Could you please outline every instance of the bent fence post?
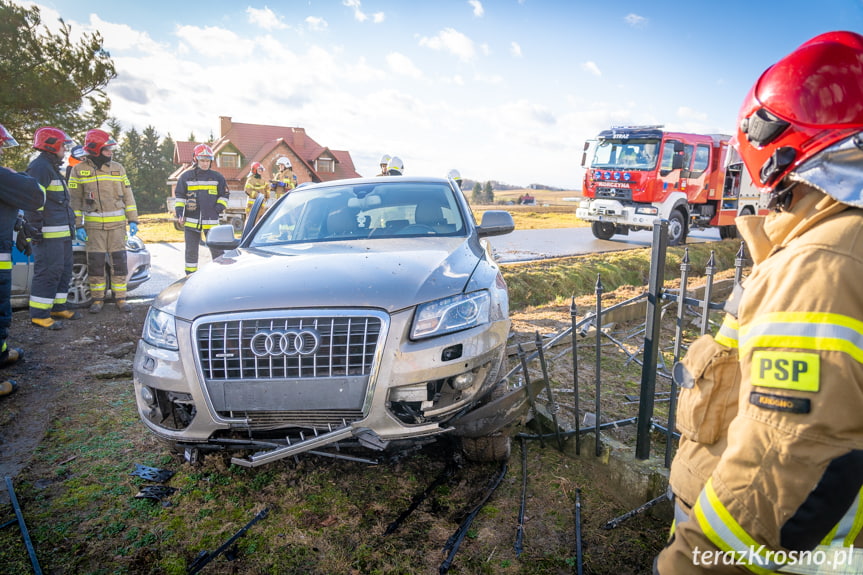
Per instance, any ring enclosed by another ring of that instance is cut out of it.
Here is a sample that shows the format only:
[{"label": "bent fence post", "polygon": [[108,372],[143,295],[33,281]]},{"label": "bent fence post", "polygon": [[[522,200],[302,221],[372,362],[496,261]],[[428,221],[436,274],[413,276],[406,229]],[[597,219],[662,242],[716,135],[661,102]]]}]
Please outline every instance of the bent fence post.
[{"label": "bent fence post", "polygon": [[[677,310],[674,349],[674,363],[678,362],[681,354],[685,305],[690,264],[688,248],[686,248],[680,266],[680,286]],[[668,420],[666,435],[665,457],[664,464],[666,468],[670,468],[673,442],[673,431],[675,427],[677,396],[677,386],[673,376],[671,380]]]},{"label": "bent fence post", "polygon": [[657,364],[659,349],[661,310],[660,302],[664,281],[664,270],[667,246],[668,220],[661,220],[654,227],[651,269],[648,287],[646,323],[643,366],[640,393],[639,411],[637,425],[636,458],[643,460],[648,459],[650,454],[650,433],[654,404]]},{"label": "bent fence post", "polygon": [[604,291],[604,287],[601,281],[601,275],[597,273],[597,280],[595,286],[596,301],[595,306],[595,427],[596,431],[595,438],[595,456],[600,457],[602,449],[600,432],[601,384],[601,367],[602,303],[601,298]]}]

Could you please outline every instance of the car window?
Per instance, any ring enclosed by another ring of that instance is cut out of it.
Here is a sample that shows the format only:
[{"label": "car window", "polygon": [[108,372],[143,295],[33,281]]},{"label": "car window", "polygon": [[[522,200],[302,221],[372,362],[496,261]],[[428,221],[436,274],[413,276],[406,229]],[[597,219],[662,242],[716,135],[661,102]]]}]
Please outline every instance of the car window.
[{"label": "car window", "polygon": [[350,185],[302,188],[296,189],[266,213],[249,245],[256,246],[289,243],[362,240],[383,238],[464,235],[467,229],[456,196],[447,182],[384,182],[379,184],[361,183]]}]

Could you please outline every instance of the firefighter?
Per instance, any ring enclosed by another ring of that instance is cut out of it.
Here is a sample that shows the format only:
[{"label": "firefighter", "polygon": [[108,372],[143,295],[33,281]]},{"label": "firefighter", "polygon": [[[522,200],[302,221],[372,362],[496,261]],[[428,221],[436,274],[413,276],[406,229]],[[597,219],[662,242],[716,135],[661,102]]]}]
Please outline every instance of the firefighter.
[{"label": "firefighter", "polygon": [[754,182],[769,194],[774,211],[768,215],[739,217],[736,224],[747,244],[754,263],[751,274],[726,304],[726,318],[716,337],[705,336],[692,344],[677,374],[683,385],[677,411],[682,440],[670,471],[676,518],[667,547],[657,557],[654,570],[660,574],[699,573],[781,573],[784,564],[795,572],[815,572],[816,565],[797,564],[791,558],[822,558],[821,568],[834,561],[835,572],[861,572],[863,537],[863,346],[863,195],[863,36],[852,32],[829,32],[813,38],[766,70],[748,93],[741,108],[734,142]]},{"label": "firefighter", "polygon": [[386,175],[403,175],[404,165],[401,159],[397,156],[393,156],[390,160],[387,165]]},{"label": "firefighter", "polygon": [[276,161],[278,172],[271,184],[276,199],[281,197],[297,186],[297,177],[294,175],[291,162],[287,157],[281,156]]},{"label": "firefighter", "polygon": [[[210,168],[215,154],[208,144],[198,144],[193,151],[193,166],[179,177],[175,191],[176,200],[175,205],[177,219],[184,229],[185,249],[185,271],[187,275],[195,272],[198,268],[199,245],[203,233],[205,239],[210,229],[219,224],[220,214],[227,208],[229,193],[224,175]],[[225,252],[210,247],[211,259],[215,259]]]},{"label": "firefighter", "polygon": [[79,144],[72,147],[68,159],[65,174],[67,182],[71,172],[72,167],[79,163],[86,157],[86,153],[82,145]]},{"label": "firefighter", "polygon": [[76,234],[79,240],[86,242],[87,261],[90,289],[93,300],[89,309],[89,313],[99,313],[103,308],[106,289],[106,264],[110,264],[111,288],[119,311],[126,313],[131,312],[131,306],[126,299],[128,269],[125,242],[127,221],[131,237],[137,234],[138,226],[138,215],[134,196],[124,167],[112,158],[117,145],[112,135],[100,129],[90,129],[85,136],[84,150],[86,155],[82,161],[72,167],[68,184],[77,223]]},{"label": "firefighter", "polygon": [[447,175],[448,179],[451,179],[456,182],[460,189],[462,188],[463,182],[460,172],[456,169],[451,169]]},{"label": "firefighter", "polygon": [[[45,193],[37,181],[26,174],[18,173],[4,167],[0,167],[0,368],[13,364],[23,357],[24,351],[19,348],[12,348],[7,345],[8,330],[11,324],[12,314],[11,301],[13,232],[17,221],[19,210],[38,210],[45,202]],[[0,160],[4,148],[18,146],[17,142],[5,128],[0,124]],[[17,383],[7,380],[0,382],[0,396],[7,395],[17,389]]]},{"label": "firefighter", "polygon": [[60,128],[44,127],[35,131],[33,146],[40,153],[28,166],[27,173],[36,179],[46,191],[46,200],[43,208],[25,211],[24,216],[32,228],[32,254],[34,258],[34,269],[29,304],[31,322],[40,327],[54,330],[62,328],[61,319],[77,320],[81,317],[80,313],[66,308],[67,297],[73,262],[72,235],[75,228],[75,217],[67,184],[61,173],[61,168],[67,149],[73,142]]},{"label": "firefighter", "polygon": [[[265,200],[264,209],[266,209],[266,202],[269,201],[269,183],[263,179],[262,175],[264,171],[264,166],[259,162],[253,162],[245,183],[244,190],[248,198],[246,208],[246,215],[248,216],[249,212],[254,204],[257,197],[260,194],[264,195]],[[261,214],[264,212],[261,209]]]},{"label": "firefighter", "polygon": [[379,163],[381,171],[377,176],[384,176],[388,175],[387,172],[387,168],[392,156],[388,154],[384,154],[381,158]]}]

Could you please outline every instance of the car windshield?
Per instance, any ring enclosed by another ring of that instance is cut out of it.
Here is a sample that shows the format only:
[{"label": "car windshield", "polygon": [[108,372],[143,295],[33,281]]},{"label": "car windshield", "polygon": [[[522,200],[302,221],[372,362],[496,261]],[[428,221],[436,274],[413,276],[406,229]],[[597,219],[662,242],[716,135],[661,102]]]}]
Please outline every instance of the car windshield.
[{"label": "car windshield", "polygon": [[653,169],[656,164],[659,140],[643,140],[631,139],[626,141],[604,140],[596,147],[594,157],[591,164],[591,168],[626,170],[646,170]]},{"label": "car windshield", "polygon": [[388,182],[376,183],[361,182],[336,186],[297,188],[267,212],[249,245],[254,247],[278,244],[426,236],[457,236],[466,234],[466,226],[454,192],[447,182]]}]

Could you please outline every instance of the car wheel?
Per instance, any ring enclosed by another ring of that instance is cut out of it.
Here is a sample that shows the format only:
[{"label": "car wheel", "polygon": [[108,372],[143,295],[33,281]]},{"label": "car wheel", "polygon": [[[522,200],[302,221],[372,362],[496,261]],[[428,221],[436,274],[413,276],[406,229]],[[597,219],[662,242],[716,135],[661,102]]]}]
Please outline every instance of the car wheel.
[{"label": "car wheel", "polygon": [[687,234],[685,218],[683,213],[679,209],[675,209],[670,213],[668,224],[668,246],[675,246],[685,244]]},{"label": "car wheel", "polygon": [[244,225],[243,218],[239,217],[240,216],[236,216],[231,219],[231,223],[233,227],[236,232],[242,232]]},{"label": "car wheel", "polygon": [[615,232],[615,224],[608,222],[592,222],[591,227],[592,234],[598,239],[607,240],[611,239]]},{"label": "car wheel", "polygon": [[67,305],[74,308],[89,306],[92,301],[90,289],[86,253],[76,253],[73,257],[73,263],[72,276],[70,280],[69,289],[67,297]]},{"label": "car wheel", "polygon": [[476,462],[499,462],[508,460],[511,452],[511,436],[503,432],[498,432],[489,436],[474,438],[461,437],[461,447],[467,459]]}]

